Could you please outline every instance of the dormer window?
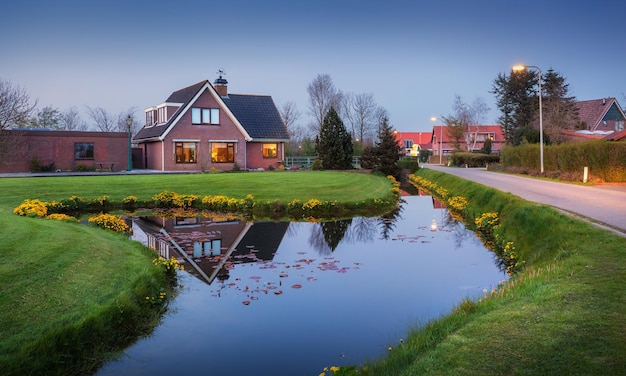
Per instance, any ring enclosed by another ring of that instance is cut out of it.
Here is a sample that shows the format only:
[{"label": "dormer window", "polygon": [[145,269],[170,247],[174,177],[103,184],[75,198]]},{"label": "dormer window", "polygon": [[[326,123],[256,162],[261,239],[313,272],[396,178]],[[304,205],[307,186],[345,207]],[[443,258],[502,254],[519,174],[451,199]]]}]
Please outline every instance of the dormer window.
[{"label": "dormer window", "polygon": [[167,120],[167,108],[165,107],[159,107],[157,113],[157,122],[160,123],[165,123]]},{"label": "dormer window", "polygon": [[145,116],[146,114],[146,125],[149,126],[153,125],[154,124],[153,113],[152,111],[146,111]]},{"label": "dormer window", "polygon": [[191,112],[192,114],[192,124],[217,125],[219,125],[219,108],[192,108]]}]

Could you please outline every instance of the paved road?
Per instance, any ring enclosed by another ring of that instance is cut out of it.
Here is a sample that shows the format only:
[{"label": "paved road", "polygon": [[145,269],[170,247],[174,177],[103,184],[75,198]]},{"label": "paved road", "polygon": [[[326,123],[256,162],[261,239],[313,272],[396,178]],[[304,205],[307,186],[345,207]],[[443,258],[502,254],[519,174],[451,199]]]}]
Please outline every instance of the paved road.
[{"label": "paved road", "polygon": [[487,171],[483,168],[456,168],[433,165],[423,165],[423,167],[452,174],[505,192],[509,192],[526,200],[544,204],[586,217],[592,221],[621,235],[626,237],[626,184],[586,186],[542,180],[520,176]]}]

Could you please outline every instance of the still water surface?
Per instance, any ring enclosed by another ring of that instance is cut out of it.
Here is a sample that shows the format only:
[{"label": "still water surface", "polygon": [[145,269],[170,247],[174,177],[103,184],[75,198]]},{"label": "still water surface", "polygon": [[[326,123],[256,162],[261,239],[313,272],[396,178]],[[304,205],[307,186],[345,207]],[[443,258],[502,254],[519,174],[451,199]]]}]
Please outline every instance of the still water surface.
[{"label": "still water surface", "polygon": [[[318,375],[325,366],[353,365],[385,355],[389,346],[397,346],[411,328],[447,313],[464,298],[477,298],[506,278],[492,254],[471,231],[449,217],[448,212],[429,196],[405,196],[399,212],[386,218],[356,218],[346,221],[323,223],[294,222],[288,223],[221,221],[181,219],[170,224],[153,219],[153,228],[164,227],[202,268],[196,271],[188,263],[179,274],[179,281],[183,286],[160,324],[150,337],[141,339],[125,350],[120,359],[107,363],[99,370],[98,375]],[[137,221],[133,224],[138,234],[147,228]]]}]

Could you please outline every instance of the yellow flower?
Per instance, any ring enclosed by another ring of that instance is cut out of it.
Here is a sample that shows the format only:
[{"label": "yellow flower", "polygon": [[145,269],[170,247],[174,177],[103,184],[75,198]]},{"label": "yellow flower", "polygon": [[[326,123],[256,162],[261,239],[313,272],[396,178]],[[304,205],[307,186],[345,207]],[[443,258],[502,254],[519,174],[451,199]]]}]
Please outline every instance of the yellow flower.
[{"label": "yellow flower", "polygon": [[330,366],[330,370],[331,372],[335,372],[339,371],[339,367],[333,366],[331,368]]}]

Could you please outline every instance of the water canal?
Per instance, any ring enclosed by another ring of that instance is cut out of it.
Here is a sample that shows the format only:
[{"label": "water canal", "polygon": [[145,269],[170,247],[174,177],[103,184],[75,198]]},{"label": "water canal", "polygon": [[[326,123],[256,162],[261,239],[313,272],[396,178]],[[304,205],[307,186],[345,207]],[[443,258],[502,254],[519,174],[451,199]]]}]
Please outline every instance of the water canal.
[{"label": "water canal", "polygon": [[107,363],[98,371],[97,375],[168,375],[172,374],[259,375],[318,375],[325,366],[356,365],[385,355],[389,346],[397,346],[411,328],[447,313],[464,298],[478,298],[508,277],[498,266],[494,254],[485,248],[475,234],[450,217],[447,210],[429,196],[404,196],[399,212],[386,218],[355,218],[343,221],[320,223],[298,222],[264,222],[250,223],[234,220],[202,218],[146,218],[134,221],[135,232],[139,237],[153,229],[169,235],[187,252],[198,269],[186,262],[186,271],[179,271],[180,293],[170,304],[169,311],[150,337],[141,339],[125,350],[119,359]]}]

